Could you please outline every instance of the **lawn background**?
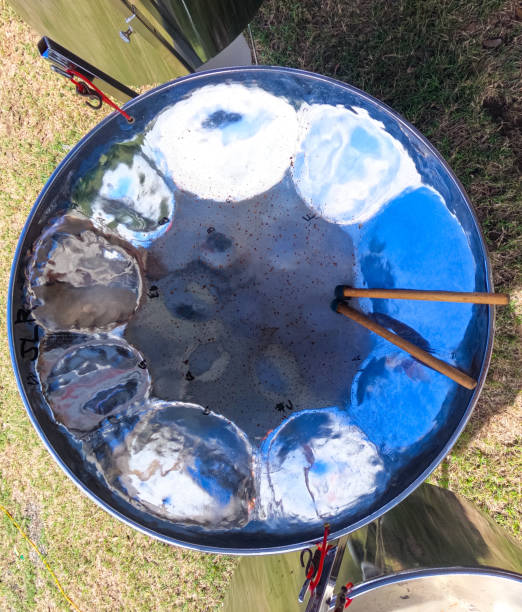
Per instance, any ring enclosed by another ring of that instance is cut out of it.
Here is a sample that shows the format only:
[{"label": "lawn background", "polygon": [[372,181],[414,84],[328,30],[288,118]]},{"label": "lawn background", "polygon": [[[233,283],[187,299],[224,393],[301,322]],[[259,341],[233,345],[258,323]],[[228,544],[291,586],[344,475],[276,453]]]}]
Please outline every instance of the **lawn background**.
[{"label": "lawn background", "polygon": [[[511,534],[520,540],[520,493],[522,413],[522,225],[520,176],[522,168],[522,106],[521,91],[522,5],[489,0],[266,0],[252,26],[259,63],[300,67],[349,82],[389,104],[426,135],[441,152],[464,185],[477,210],[490,252],[496,290],[512,293],[511,307],[499,310],[492,363],[482,395],[467,428],[452,451],[430,480],[465,496],[488,513]],[[20,21],[4,0],[0,0],[0,306],[2,353],[0,360],[0,503],[9,509],[46,556],[68,594],[82,610],[217,610],[236,560],[189,552],[151,540],[111,518],[77,490],[55,464],[33,430],[16,389],[8,354],[5,314],[9,270],[20,231],[32,205],[51,172],[75,143],[105,115],[87,110],[61,77],[54,75],[36,53],[37,34]],[[3,513],[0,517],[0,610],[64,610],[69,609],[42,563]]]}]

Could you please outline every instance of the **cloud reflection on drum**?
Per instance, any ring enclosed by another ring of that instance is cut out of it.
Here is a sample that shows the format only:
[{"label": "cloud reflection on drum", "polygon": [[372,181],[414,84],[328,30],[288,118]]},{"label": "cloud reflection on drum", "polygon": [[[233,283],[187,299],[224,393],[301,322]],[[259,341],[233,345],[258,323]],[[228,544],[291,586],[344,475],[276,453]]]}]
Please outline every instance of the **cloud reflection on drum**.
[{"label": "cloud reflection on drum", "polygon": [[195,404],[155,401],[144,407],[139,419],[130,419],[130,427],[124,422],[109,433],[101,433],[102,443],[95,448],[96,463],[111,487],[127,498],[131,503],[141,505],[157,516],[185,524],[194,524],[216,529],[244,526],[248,521],[253,502],[252,453],[247,438],[232,422]]},{"label": "cloud reflection on drum", "polygon": [[180,189],[193,193],[201,198],[219,201],[239,201],[251,198],[268,190],[280,181],[289,167],[297,142],[297,116],[294,108],[281,97],[277,97],[256,86],[247,86],[237,83],[223,84],[202,87],[164,111],[155,120],[145,137],[144,150],[160,164],[165,172],[169,174]]},{"label": "cloud reflection on drum", "polygon": [[387,132],[383,123],[372,118],[365,109],[315,104],[303,104],[298,113],[300,136],[300,146],[291,172],[297,191],[314,212],[328,220],[342,225],[360,223],[372,217],[386,204],[403,191],[420,185],[421,179],[413,161],[402,144]]},{"label": "cloud reflection on drum", "polygon": [[171,224],[174,208],[174,194],[165,179],[151,160],[144,155],[141,146],[143,138],[138,138],[133,141],[116,144],[100,158],[98,165],[75,185],[73,199],[79,210],[88,216],[101,229],[109,229],[136,246],[146,246],[165,232]]},{"label": "cloud reflection on drum", "polygon": [[289,419],[268,436],[260,450],[259,483],[259,515],[268,523],[275,526],[279,523],[312,523],[338,516],[364,502],[371,503],[372,496],[380,494],[385,489],[388,477],[382,460],[375,447],[358,427],[354,425],[346,411],[338,408],[304,411]]}]

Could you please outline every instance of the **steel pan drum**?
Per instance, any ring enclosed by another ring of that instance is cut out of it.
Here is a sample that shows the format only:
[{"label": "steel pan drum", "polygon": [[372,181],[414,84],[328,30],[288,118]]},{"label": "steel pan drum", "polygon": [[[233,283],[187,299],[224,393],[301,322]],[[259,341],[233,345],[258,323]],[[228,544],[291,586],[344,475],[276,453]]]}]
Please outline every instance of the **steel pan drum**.
[{"label": "steel pan drum", "polygon": [[132,526],[165,541],[204,550],[246,554],[297,549],[321,536],[325,522],[330,522],[332,537],[354,530],[390,509],[423,481],[447,453],[464,426],[484,381],[492,344],[492,308],[482,305],[397,301],[360,300],[355,304],[382,324],[480,380],[476,390],[470,392],[329,309],[337,285],[480,291],[492,290],[487,255],[474,212],[461,187],[439,155],[419,133],[384,105],[354,88],[320,76],[290,69],[256,67],[199,73],[159,87],[126,105],[135,122],[110,115],[72,150],[45,186],[23,230],[13,265],[9,302],[11,354],[20,389],[32,422],[61,468],[98,504]]}]

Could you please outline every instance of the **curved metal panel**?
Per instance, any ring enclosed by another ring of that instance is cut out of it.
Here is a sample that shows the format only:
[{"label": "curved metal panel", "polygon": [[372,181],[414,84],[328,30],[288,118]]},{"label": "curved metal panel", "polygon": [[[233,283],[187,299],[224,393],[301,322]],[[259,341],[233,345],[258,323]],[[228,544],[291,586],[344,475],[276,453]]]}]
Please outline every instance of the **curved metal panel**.
[{"label": "curved metal panel", "polygon": [[15,9],[36,31],[53,39],[67,49],[126,85],[133,86],[162,82],[189,72],[170,51],[155,38],[149,31],[143,28],[131,37],[132,42],[127,44],[120,38],[120,31],[125,31],[128,27],[124,19],[131,14],[119,0],[95,0],[71,2],[67,0],[45,0],[36,3],[31,0],[12,0],[11,3]]},{"label": "curved metal panel", "polygon": [[208,61],[232,42],[252,19],[261,4],[262,0],[221,0],[217,2],[213,0],[137,0],[134,4],[141,11],[175,43],[181,33],[202,62]]},{"label": "curved metal panel", "polygon": [[64,160],[40,195],[21,237],[11,274],[9,335],[15,369],[30,416],[53,455],[79,485],[109,511],[157,538],[195,548],[250,554],[296,549],[319,537],[327,520],[334,537],[352,531],[387,511],[419,485],[446,454],[464,426],[483,384],[491,351],[493,310],[483,305],[359,301],[359,306],[382,324],[473,375],[480,383],[471,393],[329,310],[335,287],[340,284],[476,291],[491,290],[488,259],[475,215],[461,187],[435,150],[410,126],[378,101],[347,85],[309,73],[281,68],[250,68],[199,73],[159,88],[126,105],[134,124],[113,116],[99,124]]},{"label": "curved metal panel", "polygon": [[126,0],[80,0],[73,2],[66,0],[9,0],[16,11],[38,32],[53,39],[71,52],[128,86],[150,85],[164,82],[189,73],[229,45],[244,29],[259,7],[261,0],[208,0],[178,0],[169,2],[149,0],[131,3]]},{"label": "curved metal panel", "polygon": [[[425,612],[436,610],[516,610],[522,594],[522,549],[492,520],[460,496],[425,483],[405,500],[376,521],[340,540],[338,548],[346,547],[339,571],[335,574],[334,587],[325,593],[317,609],[323,611],[336,608],[333,602],[327,603],[328,598],[340,594],[342,585],[352,582],[355,586],[348,596],[353,599],[349,609],[377,612],[392,610],[421,610]],[[304,571],[300,564],[298,552],[268,557],[243,558],[234,573],[224,606],[227,612],[251,609],[287,612],[311,609],[308,597],[302,605],[297,602],[297,594],[304,580]]]},{"label": "curved metal panel", "polygon": [[350,606],[354,612],[375,612],[385,610],[400,612],[414,609],[423,612],[437,612],[441,610],[452,610],[465,612],[469,610],[479,610],[483,612],[496,612],[500,610],[507,612],[514,612],[519,609],[522,598],[522,578],[518,575],[491,569],[469,570],[457,568],[407,572],[368,583],[349,594],[352,599]]}]

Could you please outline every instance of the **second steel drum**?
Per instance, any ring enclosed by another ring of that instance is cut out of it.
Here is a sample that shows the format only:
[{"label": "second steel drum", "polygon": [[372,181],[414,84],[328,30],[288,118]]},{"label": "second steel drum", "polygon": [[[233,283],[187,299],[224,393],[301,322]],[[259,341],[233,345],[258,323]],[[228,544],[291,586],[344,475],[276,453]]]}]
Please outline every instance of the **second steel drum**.
[{"label": "second steel drum", "polygon": [[491,291],[489,263],[476,216],[458,181],[432,146],[410,125],[380,102],[346,84],[292,69],[258,67],[212,71],[183,78],[142,95],[124,107],[135,122],[113,115],[102,122],[75,147],[51,177],[30,214],[17,249],[11,277],[9,337],[14,368],[29,417],[54,458],[83,491],[114,516],[163,541],[208,551],[251,554],[298,549],[321,537],[326,522],[333,537],[350,532],[383,514],[415,489],[440,462],[463,429],[486,376],[492,341],[492,308],[483,305],[360,299],[355,305],[385,327],[479,380],[471,392],[330,309],[336,286]]},{"label": "second steel drum", "polygon": [[350,612],[518,612],[522,598],[522,547],[492,520],[463,498],[439,487],[423,484],[408,498],[377,520],[331,544],[333,548],[330,563],[325,562],[321,578],[313,595],[305,595],[300,603],[297,595],[306,576],[299,559],[304,551],[279,555],[243,558],[233,576],[224,604],[225,612],[242,612],[246,610],[268,610],[272,612],[341,612],[347,603]]}]

